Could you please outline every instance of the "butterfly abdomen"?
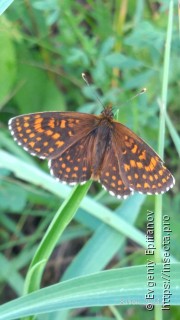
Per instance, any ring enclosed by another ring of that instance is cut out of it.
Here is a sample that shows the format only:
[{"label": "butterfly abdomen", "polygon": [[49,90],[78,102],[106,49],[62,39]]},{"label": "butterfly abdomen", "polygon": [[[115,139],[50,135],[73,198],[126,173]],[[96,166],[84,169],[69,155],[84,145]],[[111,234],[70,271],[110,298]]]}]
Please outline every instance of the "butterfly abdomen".
[{"label": "butterfly abdomen", "polygon": [[92,179],[97,180],[99,180],[99,176],[107,150],[112,143],[113,127],[113,123],[110,123],[107,119],[103,119],[99,124],[100,125],[96,128],[94,133],[95,137],[94,142],[94,146],[92,152],[92,170],[93,174],[92,175]]}]

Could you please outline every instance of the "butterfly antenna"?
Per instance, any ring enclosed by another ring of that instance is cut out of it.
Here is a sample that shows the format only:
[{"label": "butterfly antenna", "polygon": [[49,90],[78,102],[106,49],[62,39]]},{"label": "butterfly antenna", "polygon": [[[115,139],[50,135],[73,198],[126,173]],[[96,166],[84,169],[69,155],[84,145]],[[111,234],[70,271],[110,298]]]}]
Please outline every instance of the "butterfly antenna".
[{"label": "butterfly antenna", "polygon": [[[97,94],[96,91],[91,88],[92,91],[94,96],[95,96],[96,99],[103,108],[104,109],[105,108],[103,104]],[[88,87],[90,87],[90,85],[85,73],[82,73],[82,77]]]},{"label": "butterfly antenna", "polygon": [[140,92],[139,92],[131,98],[129,98],[131,99],[127,101],[130,101],[140,95],[145,93],[146,91],[147,93],[147,88],[142,88]]},{"label": "butterfly antenna", "polygon": [[[124,103],[123,102],[123,106],[125,103],[129,103],[131,101],[135,98],[145,93],[146,91],[147,93],[147,88],[142,88],[141,91],[136,94],[129,99]],[[119,109],[119,105],[118,107],[115,107],[115,109]]]}]

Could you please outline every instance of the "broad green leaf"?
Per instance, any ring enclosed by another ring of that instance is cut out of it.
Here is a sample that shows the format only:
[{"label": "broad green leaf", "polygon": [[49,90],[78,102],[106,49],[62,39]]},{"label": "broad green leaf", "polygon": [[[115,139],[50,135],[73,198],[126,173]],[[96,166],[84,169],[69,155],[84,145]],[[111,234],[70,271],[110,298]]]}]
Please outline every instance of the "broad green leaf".
[{"label": "broad green leaf", "polygon": [[[126,305],[146,305],[151,304],[153,309],[153,305],[163,305],[164,297],[165,298],[169,292],[170,305],[180,305],[180,264],[170,264],[170,287],[165,287],[165,281],[162,277],[162,273],[164,266],[163,264],[154,265],[152,262],[150,271],[147,260],[147,265],[104,271],[86,276],[80,277],[41,289],[37,291],[0,306],[0,316],[1,320],[5,320],[16,319],[25,316],[37,314],[55,312],[53,311],[77,308],[84,308],[92,306]],[[149,289],[154,296],[154,298],[147,298],[146,295],[150,293]],[[166,285],[168,285],[168,280],[166,280]]]},{"label": "broad green leaf", "polygon": [[[19,107],[20,113],[30,113],[39,111],[52,110],[57,110],[62,111],[65,109],[65,105],[63,96],[59,90],[56,87],[53,81],[50,79],[48,77],[44,70],[25,65],[20,65],[18,74],[19,80],[23,78],[23,84],[16,95],[15,100]],[[26,55],[26,53],[23,54]]]}]

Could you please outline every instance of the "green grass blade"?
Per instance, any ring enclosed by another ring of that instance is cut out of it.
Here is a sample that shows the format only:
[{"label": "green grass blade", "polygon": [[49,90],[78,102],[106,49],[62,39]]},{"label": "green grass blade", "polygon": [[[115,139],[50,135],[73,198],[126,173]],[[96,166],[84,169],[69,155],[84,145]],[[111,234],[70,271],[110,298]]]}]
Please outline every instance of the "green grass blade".
[{"label": "green grass blade", "polygon": [[0,3],[0,15],[9,7],[14,0],[1,0]]},{"label": "green grass blade", "polygon": [[[170,58],[173,24],[173,2],[174,1],[170,0],[169,5],[169,13],[166,39],[164,57],[164,64],[163,69],[162,88],[161,99],[162,103],[160,105],[160,113],[159,134],[159,153],[163,160],[164,153],[165,137],[165,117],[167,106],[168,83],[169,79]],[[162,195],[156,196],[155,203],[155,232],[154,234],[156,251],[155,249],[155,262],[157,263],[161,262],[161,257],[162,235]],[[157,307],[155,309],[155,320],[162,320],[163,316],[161,308]]]},{"label": "green grass blade", "polygon": [[[162,277],[163,264],[153,265],[155,278],[147,279],[147,266],[145,265],[133,267],[123,268],[115,270],[110,270],[73,279],[42,289],[5,304],[0,307],[0,316],[1,320],[5,320],[16,319],[25,316],[67,309],[78,308],[84,308],[92,306],[123,305],[146,305],[149,303],[153,305],[163,305],[164,298],[163,294],[164,286],[164,281]],[[170,305],[180,305],[180,264],[171,264],[170,283]],[[148,288],[152,290],[153,289],[154,299],[146,299],[146,295],[148,292]],[[146,287],[148,280],[152,282],[153,286]]]},{"label": "green grass blade", "polygon": [[[111,228],[105,224],[101,224],[92,236],[83,247],[77,256],[75,257],[70,265],[65,272],[62,279],[65,280],[75,277],[91,273],[100,271],[105,267],[120,248],[124,244],[125,238],[124,236],[112,228]],[[143,202],[144,202],[145,196],[143,196],[136,194],[123,203],[116,211],[117,215],[126,221],[133,225],[136,219]],[[88,258],[91,257],[91,259]]]},{"label": "green grass blade", "polygon": [[170,134],[175,146],[179,156],[180,158],[180,138],[170,118],[168,114],[166,113],[165,115],[167,127],[168,127]]},{"label": "green grass blade", "polygon": [[[6,278],[8,284],[9,284],[18,295],[21,295],[23,291],[23,289],[24,283],[23,278],[20,274],[16,269],[16,267],[14,261],[10,261],[6,259],[6,257],[2,254],[0,254],[0,263],[1,269],[0,280],[1,284]],[[10,277],[9,278],[9,273],[12,276]]]},{"label": "green grass blade", "polygon": [[39,288],[41,279],[45,264],[49,258],[52,252],[56,245],[59,238],[65,229],[72,219],[77,210],[79,206],[81,201],[86,194],[91,184],[91,181],[88,181],[85,185],[81,186],[79,185],[74,188],[69,196],[63,203],[57,212],[55,216],[45,234],[35,254],[30,267],[29,271],[27,275],[26,282],[25,292],[31,292]]}]

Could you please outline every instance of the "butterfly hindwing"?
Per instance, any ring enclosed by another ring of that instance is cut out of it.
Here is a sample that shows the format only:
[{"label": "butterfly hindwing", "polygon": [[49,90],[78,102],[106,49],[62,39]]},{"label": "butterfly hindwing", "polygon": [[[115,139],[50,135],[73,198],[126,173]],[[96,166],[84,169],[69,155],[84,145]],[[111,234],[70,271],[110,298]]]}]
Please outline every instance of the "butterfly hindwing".
[{"label": "butterfly hindwing", "polygon": [[94,141],[94,137],[90,134],[81,139],[76,143],[67,149],[66,151],[56,158],[49,160],[49,166],[51,174],[61,181],[70,184],[83,183],[91,178],[92,168],[92,155],[91,151],[93,147]]},{"label": "butterfly hindwing", "polygon": [[119,198],[127,198],[127,196],[133,193],[124,183],[121,178],[119,164],[117,158],[115,149],[113,149],[113,145],[109,145],[104,158],[103,163],[101,170],[100,177],[100,182],[103,186],[106,190],[107,189],[110,194]]}]

